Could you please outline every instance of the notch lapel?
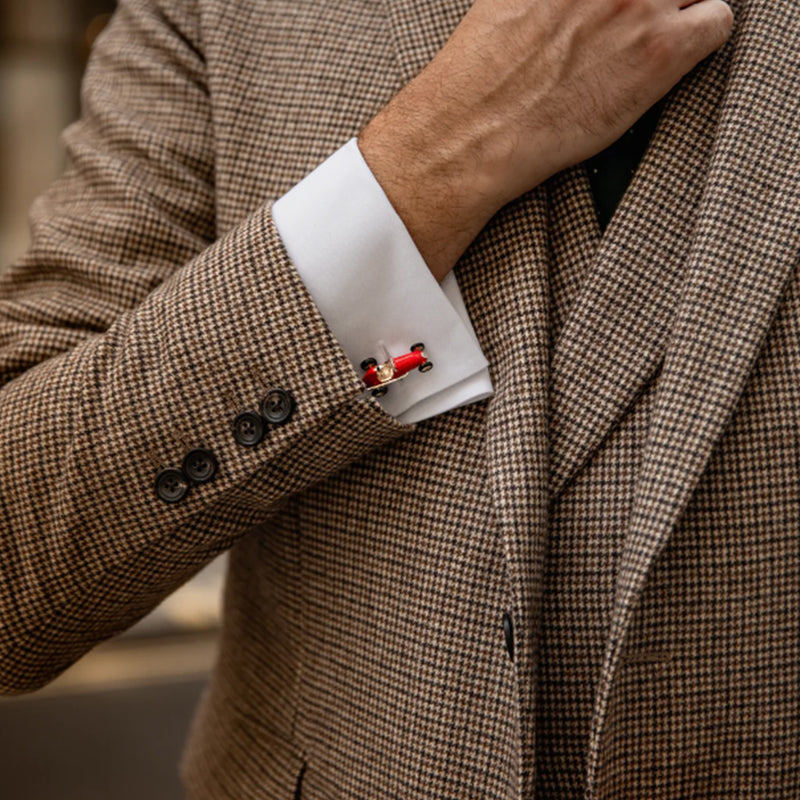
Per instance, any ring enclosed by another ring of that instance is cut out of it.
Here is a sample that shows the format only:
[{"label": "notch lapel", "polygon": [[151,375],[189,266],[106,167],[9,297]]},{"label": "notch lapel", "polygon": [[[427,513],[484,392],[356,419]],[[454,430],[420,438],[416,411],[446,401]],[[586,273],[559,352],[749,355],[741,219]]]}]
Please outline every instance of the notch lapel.
[{"label": "notch lapel", "polygon": [[594,783],[608,700],[630,619],[654,560],[662,550],[686,506],[751,371],[785,287],[800,254],[800,158],[797,139],[800,122],[800,24],[795,6],[766,0],[754,0],[738,14],[735,52],[708,179],[699,212],[682,295],[669,339],[627,539],[621,558],[611,628],[597,695],[589,751],[589,797],[594,795]]},{"label": "notch lapel", "polygon": [[[656,373],[662,359],[693,238],[729,62],[727,47],[699,68],[677,90],[666,107],[648,149],[599,246],[555,345],[551,378],[551,491],[555,497],[581,468]],[[587,180],[581,181],[587,204],[592,203]]]}]

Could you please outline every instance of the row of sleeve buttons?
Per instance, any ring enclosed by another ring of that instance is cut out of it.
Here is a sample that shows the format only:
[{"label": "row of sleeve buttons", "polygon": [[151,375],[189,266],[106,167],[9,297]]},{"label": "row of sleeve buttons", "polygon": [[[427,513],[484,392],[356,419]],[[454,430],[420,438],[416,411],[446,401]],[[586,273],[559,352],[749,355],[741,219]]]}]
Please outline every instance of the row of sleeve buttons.
[{"label": "row of sleeve buttons", "polygon": [[188,492],[192,483],[199,484],[211,481],[216,475],[218,468],[218,463],[214,454],[209,450],[201,448],[195,448],[187,453],[180,468],[169,468],[161,470],[156,477],[156,493],[159,498],[168,503],[176,503],[182,500]]},{"label": "row of sleeve buttons", "polygon": [[[189,451],[184,458],[180,468],[168,468],[160,470],[156,477],[155,488],[157,496],[166,503],[177,503],[185,498],[193,484],[202,484],[211,481],[217,473],[219,465],[214,453],[204,448],[196,448]],[[295,408],[295,401],[289,392],[281,388],[270,388],[259,405],[259,411],[245,411],[237,415],[233,424],[234,439],[243,446],[254,447],[262,441],[270,426],[278,426],[287,422],[291,417]]]},{"label": "row of sleeve buttons", "polygon": [[280,388],[271,388],[260,403],[258,412],[250,410],[238,414],[233,423],[233,432],[235,440],[241,445],[249,447],[254,447],[262,441],[267,432],[269,425],[277,426],[284,424],[290,419],[295,408],[295,403],[290,393]]}]

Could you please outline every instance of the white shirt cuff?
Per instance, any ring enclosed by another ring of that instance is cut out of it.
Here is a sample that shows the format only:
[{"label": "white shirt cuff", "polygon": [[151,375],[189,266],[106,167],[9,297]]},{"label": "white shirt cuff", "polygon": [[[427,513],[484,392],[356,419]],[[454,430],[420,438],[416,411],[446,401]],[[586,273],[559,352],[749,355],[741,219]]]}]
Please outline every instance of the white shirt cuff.
[{"label": "white shirt cuff", "polygon": [[415,372],[389,388],[380,401],[386,411],[406,423],[416,422],[491,396],[493,391],[486,361],[468,316],[454,275],[450,273],[440,286],[430,272],[410,236],[352,139],[273,205],[272,215],[287,251],[319,310],[357,371],[365,358],[373,357],[379,361],[407,352],[412,344],[423,341],[426,355],[435,367],[427,373]]}]

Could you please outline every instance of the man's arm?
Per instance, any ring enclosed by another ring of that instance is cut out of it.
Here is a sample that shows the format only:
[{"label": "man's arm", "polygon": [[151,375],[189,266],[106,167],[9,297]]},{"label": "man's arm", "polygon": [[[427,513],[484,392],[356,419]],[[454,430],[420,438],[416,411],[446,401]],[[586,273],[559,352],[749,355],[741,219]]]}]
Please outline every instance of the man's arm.
[{"label": "man's arm", "polygon": [[[33,245],[28,255],[0,277],[0,629],[0,691],[36,689],[99,641],[129,626],[206,562],[254,525],[265,521],[282,500],[408,429],[362,396],[359,377],[332,336],[287,256],[265,205],[214,244],[214,158],[205,69],[191,4],[127,0],[99,42],[85,84],[83,120],[65,135],[72,165],[65,176],[33,209]],[[233,418],[241,411],[256,409],[273,386],[290,392],[296,403],[293,415],[270,426],[262,443],[250,448],[234,437]],[[219,465],[212,481],[191,483],[183,500],[169,504],[155,489],[160,469],[179,468],[192,448],[211,450]]]},{"label": "man's arm", "polygon": [[727,41],[733,23],[729,5],[717,0],[476,0],[443,49],[433,60],[363,131],[358,141],[365,158],[405,224],[434,275],[440,281],[491,217],[503,206],[558,171],[594,155],[616,140],[634,121],[701,60]]}]

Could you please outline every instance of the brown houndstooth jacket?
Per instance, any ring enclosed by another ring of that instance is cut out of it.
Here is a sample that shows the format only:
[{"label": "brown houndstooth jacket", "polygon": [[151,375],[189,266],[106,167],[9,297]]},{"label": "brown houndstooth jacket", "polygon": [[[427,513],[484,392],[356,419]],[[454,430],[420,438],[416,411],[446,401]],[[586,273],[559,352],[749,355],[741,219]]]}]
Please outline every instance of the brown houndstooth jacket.
[{"label": "brown houndstooth jacket", "polygon": [[[535,773],[549,740],[538,706],[567,681],[578,678],[592,690],[572,738],[582,743],[578,795],[594,798],[798,798],[800,794],[800,286],[794,271],[800,256],[800,20],[795,2],[738,0],[734,39],[676,87],[622,206],[601,239],[582,171],[569,171],[502,210],[456,268],[463,295],[493,374],[495,397],[411,427],[391,419],[369,397],[299,281],[271,222],[269,204],[352,135],[433,56],[467,8],[467,0],[125,0],[98,44],[85,82],[83,119],[66,133],[70,168],[32,210],[33,248],[0,277],[0,480],[0,685],[6,693],[36,689],[98,642],[126,628],[215,555],[232,547],[221,657],[193,729],[182,772],[192,798],[566,798]],[[163,503],[154,492],[155,475],[197,445],[214,451],[220,472],[176,504]],[[232,417],[256,405],[269,387],[285,387],[296,399],[295,414],[253,449],[232,437]],[[582,554],[584,526],[606,519],[591,547],[617,536],[614,560],[550,590],[553,574]],[[583,617],[601,608],[596,667],[579,676],[561,656],[583,635]],[[503,614],[513,626],[513,661],[504,637]]]}]

